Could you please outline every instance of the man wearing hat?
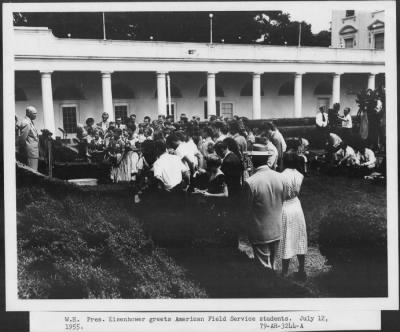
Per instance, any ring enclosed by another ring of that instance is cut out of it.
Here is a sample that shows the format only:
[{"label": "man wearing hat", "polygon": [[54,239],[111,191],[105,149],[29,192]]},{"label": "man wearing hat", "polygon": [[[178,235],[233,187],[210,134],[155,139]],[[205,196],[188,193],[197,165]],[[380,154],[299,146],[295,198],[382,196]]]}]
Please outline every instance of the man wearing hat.
[{"label": "man wearing hat", "polygon": [[263,266],[274,270],[275,253],[281,237],[282,212],[283,202],[283,183],[281,178],[281,174],[271,169],[266,165],[269,154],[265,146],[255,144],[255,149],[251,152],[255,173],[248,179],[244,183],[243,192],[244,190],[244,203],[249,239],[253,247],[254,254]]},{"label": "man wearing hat", "polygon": [[109,114],[107,112],[103,112],[102,115],[102,121],[97,124],[98,127],[101,128],[104,133],[106,132],[109,126]]}]

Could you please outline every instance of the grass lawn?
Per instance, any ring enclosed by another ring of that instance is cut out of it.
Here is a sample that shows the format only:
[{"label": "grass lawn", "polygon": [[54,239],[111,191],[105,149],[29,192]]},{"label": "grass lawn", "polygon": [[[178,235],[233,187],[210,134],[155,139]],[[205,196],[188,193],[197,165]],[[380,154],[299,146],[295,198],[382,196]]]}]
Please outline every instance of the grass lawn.
[{"label": "grass lawn", "polygon": [[[285,279],[265,269],[236,249],[236,241],[232,234],[215,232],[219,221],[209,217],[209,213],[202,214],[192,210],[192,206],[182,201],[178,212],[158,209],[140,208],[133,204],[133,198],[128,185],[99,185],[95,190],[42,182],[34,184],[20,184],[17,191],[19,280],[19,297],[26,298],[183,298],[199,297],[226,298],[326,297],[387,296],[386,229],[386,188],[363,180],[335,176],[319,175],[305,178],[300,197],[306,218],[310,249],[305,263],[310,277],[305,283],[297,282],[292,278]],[[152,240],[145,234],[152,229]]]}]

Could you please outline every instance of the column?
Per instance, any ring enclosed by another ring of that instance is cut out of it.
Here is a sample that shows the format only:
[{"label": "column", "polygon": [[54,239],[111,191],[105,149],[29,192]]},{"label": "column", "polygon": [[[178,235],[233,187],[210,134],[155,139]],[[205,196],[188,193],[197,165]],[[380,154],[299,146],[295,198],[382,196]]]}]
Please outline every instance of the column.
[{"label": "column", "polygon": [[340,103],[340,78],[342,73],[334,73],[333,76],[333,80],[332,89],[333,87],[332,96],[332,104],[339,103]]},{"label": "column", "polygon": [[252,87],[253,87],[252,91],[253,99],[253,119],[261,119],[261,73],[253,73],[253,82]]},{"label": "column", "polygon": [[114,121],[114,115],[112,97],[112,91],[111,76],[112,72],[108,71],[106,72],[101,72],[102,78],[102,87],[103,107],[103,112],[107,112],[109,115],[109,121]]},{"label": "column", "polygon": [[207,77],[207,100],[208,116],[212,115],[216,115],[216,92],[215,79],[216,73],[214,72],[208,72]]},{"label": "column", "polygon": [[157,86],[158,106],[158,115],[164,115],[166,116],[167,107],[166,88],[166,72],[157,72]]},{"label": "column", "polygon": [[44,127],[48,130],[53,133],[53,138],[56,134],[55,129],[55,122],[54,117],[53,98],[52,92],[51,73],[53,72],[47,71],[45,72],[41,72],[42,99],[42,103],[44,119]]},{"label": "column", "polygon": [[303,73],[295,73],[294,84],[294,118],[298,118],[302,117],[302,79]]},{"label": "column", "polygon": [[375,78],[376,74],[372,73],[370,73],[368,77],[368,89],[375,90]]}]

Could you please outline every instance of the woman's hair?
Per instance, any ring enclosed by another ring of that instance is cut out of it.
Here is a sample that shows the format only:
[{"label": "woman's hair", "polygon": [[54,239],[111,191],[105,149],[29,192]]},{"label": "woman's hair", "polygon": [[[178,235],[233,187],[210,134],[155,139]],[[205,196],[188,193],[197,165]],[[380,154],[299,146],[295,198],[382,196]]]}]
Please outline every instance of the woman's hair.
[{"label": "woman's hair", "polygon": [[267,121],[263,122],[260,129],[263,131],[269,131],[267,130],[275,131],[277,129],[275,125],[271,122],[265,122]]},{"label": "woman's hair", "polygon": [[227,149],[227,145],[225,141],[225,140],[223,141],[219,141],[214,145],[214,149],[217,154],[221,154],[223,151]]},{"label": "woman's hair", "polygon": [[219,167],[220,167],[222,163],[221,158],[220,158],[217,156],[211,155],[207,160],[207,168],[214,167],[218,168]]},{"label": "woman's hair", "polygon": [[213,133],[214,134],[212,129],[209,127],[206,127],[202,128],[202,131],[207,134],[208,137],[213,137]]},{"label": "woman's hair", "polygon": [[298,155],[294,152],[288,152],[290,153],[285,153],[283,157],[283,161],[285,168],[295,169],[300,170],[300,159]]},{"label": "woman's hair", "polygon": [[95,120],[92,118],[87,118],[86,121],[86,125],[93,124],[94,124]]},{"label": "woman's hair", "polygon": [[164,142],[160,140],[156,140],[155,143],[155,154],[157,158],[166,152],[167,147],[165,143]]},{"label": "woman's hair", "polygon": [[223,141],[226,145],[230,151],[231,151],[240,159],[241,159],[241,155],[239,149],[239,147],[236,141],[231,137],[228,137],[223,140]]}]

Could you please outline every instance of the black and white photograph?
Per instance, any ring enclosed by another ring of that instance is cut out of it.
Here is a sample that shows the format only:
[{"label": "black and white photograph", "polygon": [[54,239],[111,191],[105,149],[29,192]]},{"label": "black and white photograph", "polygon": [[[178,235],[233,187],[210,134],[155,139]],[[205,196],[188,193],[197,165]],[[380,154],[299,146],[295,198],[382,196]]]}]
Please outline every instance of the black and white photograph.
[{"label": "black and white photograph", "polygon": [[353,306],[359,300],[359,309],[377,310],[398,308],[397,129],[395,13],[393,2],[342,2],[200,3],[163,3],[158,6],[123,3],[12,4],[3,14],[4,54],[4,119],[5,221],[7,305],[12,310],[32,310],[36,307],[92,310],[100,302],[105,310],[154,308],[167,310],[204,307],[214,311],[232,305],[239,310],[308,309]]}]

